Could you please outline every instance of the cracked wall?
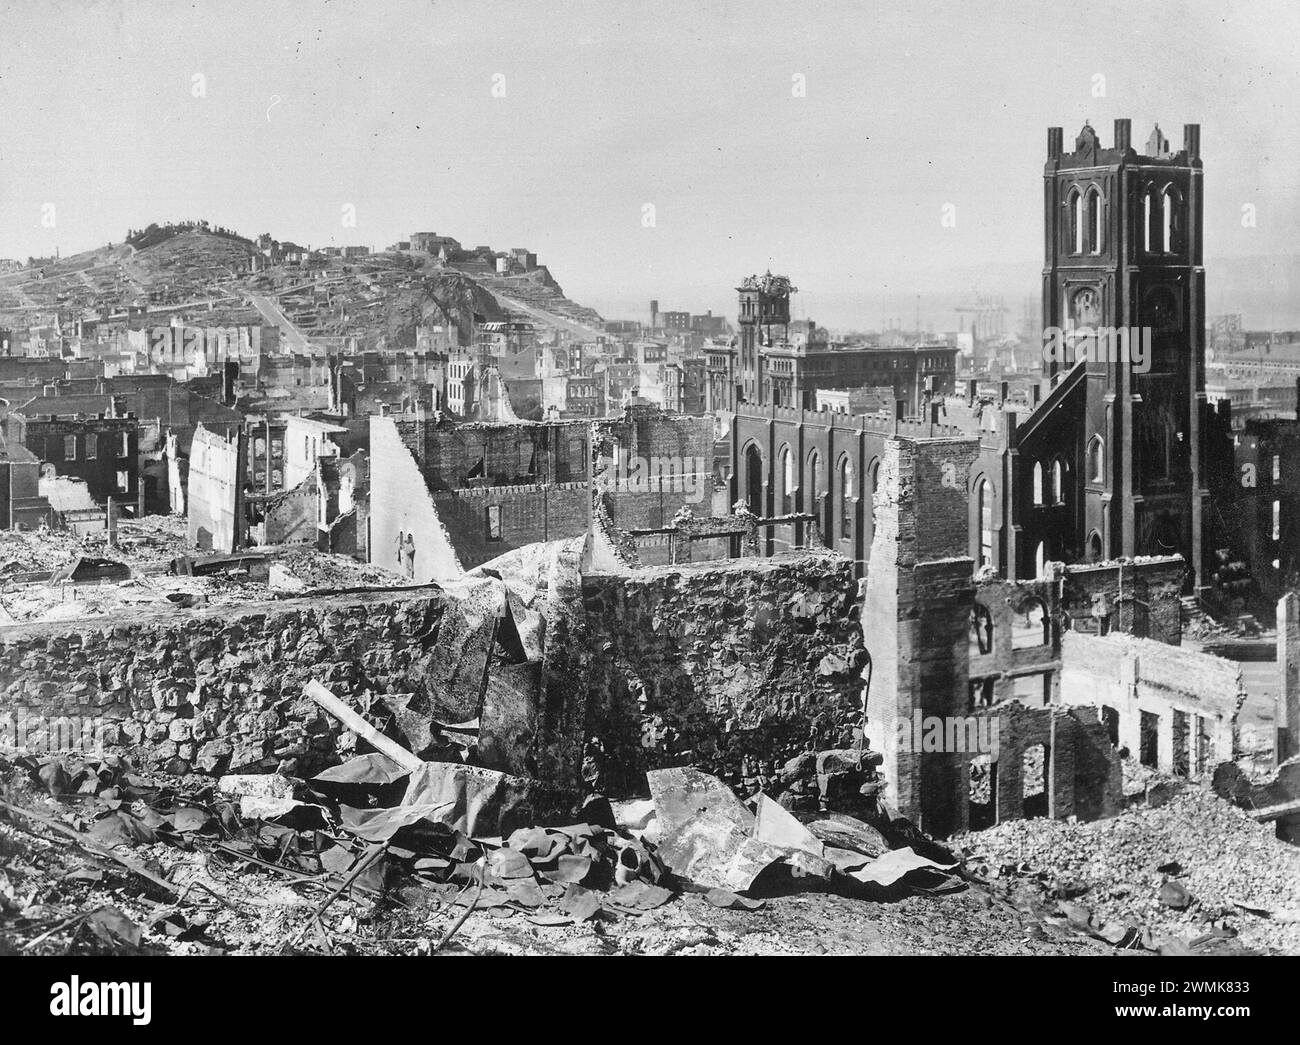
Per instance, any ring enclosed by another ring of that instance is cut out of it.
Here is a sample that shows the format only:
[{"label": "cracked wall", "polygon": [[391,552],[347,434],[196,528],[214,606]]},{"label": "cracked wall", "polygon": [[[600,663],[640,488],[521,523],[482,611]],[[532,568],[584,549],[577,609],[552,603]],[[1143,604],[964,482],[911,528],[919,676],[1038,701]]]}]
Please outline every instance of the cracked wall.
[{"label": "cracked wall", "polygon": [[718,776],[744,793],[769,787],[785,762],[800,754],[853,746],[862,715],[860,674],[864,659],[854,607],[856,588],[851,561],[834,555],[807,555],[647,568],[618,576],[587,576],[582,584],[593,655],[587,713],[588,746],[585,772],[589,781],[610,794],[639,793],[648,768],[691,765]]}]

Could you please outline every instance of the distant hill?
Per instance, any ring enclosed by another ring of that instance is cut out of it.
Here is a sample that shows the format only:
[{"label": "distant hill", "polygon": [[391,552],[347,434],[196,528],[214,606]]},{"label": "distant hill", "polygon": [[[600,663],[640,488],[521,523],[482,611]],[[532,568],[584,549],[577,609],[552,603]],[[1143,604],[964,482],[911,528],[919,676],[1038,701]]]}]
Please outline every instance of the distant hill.
[{"label": "distant hill", "polygon": [[569,300],[545,266],[513,275],[498,275],[490,265],[444,263],[428,255],[397,252],[345,258],[314,253],[306,263],[267,261],[254,241],[229,230],[194,221],[130,230],[125,241],[62,258],[52,259],[0,276],[0,328],[20,328],[37,323],[121,313],[131,306],[145,306],[165,323],[168,311],[200,324],[264,322],[266,305],[279,310],[307,340],[353,338],[366,348],[383,340],[391,347],[414,347],[416,329],[422,322],[450,324],[467,336],[476,316],[488,321],[510,317],[531,321],[541,330],[564,329],[585,337],[600,331],[602,319],[595,311]]}]

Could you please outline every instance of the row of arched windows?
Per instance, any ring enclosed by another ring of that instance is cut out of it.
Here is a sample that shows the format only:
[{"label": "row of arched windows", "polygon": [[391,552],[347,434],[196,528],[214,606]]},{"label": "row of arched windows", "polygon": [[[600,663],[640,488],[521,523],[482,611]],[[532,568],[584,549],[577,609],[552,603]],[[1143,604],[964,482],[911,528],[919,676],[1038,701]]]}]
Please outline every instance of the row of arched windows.
[{"label": "row of arched windows", "polygon": [[[842,454],[838,460],[833,482],[827,485],[820,452],[814,448],[807,457],[804,472],[813,501],[804,505],[804,511],[817,512],[825,502],[820,499],[834,495],[834,511],[830,521],[835,531],[827,536],[850,539],[854,536],[856,500],[857,496],[855,469],[850,454]],[[794,497],[796,482],[794,453],[788,443],[778,451],[776,467],[773,474],[776,485],[774,491],[775,509],[778,514],[792,514],[795,510]],[[748,473],[746,487],[751,493],[761,488],[763,465],[761,453],[753,443],[746,448],[745,459]],[[872,496],[878,484],[879,464],[877,459],[869,469]],[[763,506],[751,503],[751,510],[761,515]]]},{"label": "row of arched windows", "polygon": [[[1141,208],[1143,225],[1141,234],[1143,249],[1146,253],[1175,253],[1182,250],[1183,212],[1181,193],[1174,185],[1167,185],[1160,189],[1151,183],[1143,190]],[[1105,200],[1099,188],[1090,185],[1086,190],[1078,187],[1073,188],[1067,198],[1070,252],[1077,255],[1102,253],[1105,248]]]},{"label": "row of arched windows", "polygon": [[[1033,484],[1032,491],[1034,506],[1043,506],[1049,503],[1053,505],[1061,505],[1065,503],[1064,488],[1064,467],[1060,458],[1054,458],[1050,465],[1050,472],[1045,471],[1042,462],[1035,462],[1033,470]],[[1050,491],[1046,488],[1050,480]],[[1050,502],[1046,499],[1050,493]]]},{"label": "row of arched windows", "polygon": [[1174,253],[1181,248],[1182,220],[1181,195],[1175,187],[1167,185],[1158,192],[1154,185],[1147,185],[1143,193],[1142,202],[1143,224],[1143,250],[1148,253]]},{"label": "row of arched windows", "polygon": [[1071,252],[1075,254],[1100,254],[1104,248],[1104,200],[1099,189],[1093,186],[1085,192],[1076,188],[1071,193],[1068,199],[1070,218],[1070,232]]}]

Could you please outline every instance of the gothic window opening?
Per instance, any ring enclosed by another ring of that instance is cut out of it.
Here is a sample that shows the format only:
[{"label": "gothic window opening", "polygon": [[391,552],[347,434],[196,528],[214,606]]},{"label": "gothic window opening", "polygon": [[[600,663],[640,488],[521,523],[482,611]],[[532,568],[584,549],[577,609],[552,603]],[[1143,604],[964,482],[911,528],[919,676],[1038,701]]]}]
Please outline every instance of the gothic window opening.
[{"label": "gothic window opening", "polygon": [[1084,251],[1085,225],[1084,200],[1082,194],[1076,189],[1071,193],[1069,200],[1071,253],[1081,255]]},{"label": "gothic window opening", "polygon": [[1087,457],[1089,478],[1092,483],[1101,484],[1105,482],[1105,468],[1104,463],[1103,440],[1097,435],[1089,442]]},{"label": "gothic window opening", "polygon": [[981,479],[977,487],[977,499],[980,524],[980,545],[979,566],[992,566],[993,554],[993,493],[991,485],[987,479]]},{"label": "gothic window opening", "polygon": [[847,539],[853,537],[853,474],[852,463],[846,455],[841,461],[839,483],[840,519],[840,537]]},{"label": "gothic window opening", "polygon": [[780,453],[779,464],[780,488],[778,493],[781,514],[789,514],[793,512],[793,492],[794,484],[793,457],[789,446],[784,446]]},{"label": "gothic window opening", "polygon": [[1100,254],[1103,249],[1103,205],[1100,192],[1094,188],[1087,195],[1087,207],[1089,242],[1089,251],[1093,254]]},{"label": "gothic window opening", "polygon": [[1166,253],[1175,253],[1178,249],[1179,229],[1179,216],[1181,212],[1181,198],[1177,190],[1171,186],[1167,186],[1163,191],[1160,198],[1161,206],[1160,224],[1161,234],[1161,252]]}]

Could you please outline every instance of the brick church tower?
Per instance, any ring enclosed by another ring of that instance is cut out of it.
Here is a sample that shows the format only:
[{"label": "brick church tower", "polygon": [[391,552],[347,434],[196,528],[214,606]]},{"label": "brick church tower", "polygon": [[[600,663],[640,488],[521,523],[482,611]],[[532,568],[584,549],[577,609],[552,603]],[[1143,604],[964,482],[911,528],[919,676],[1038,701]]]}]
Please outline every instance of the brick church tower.
[{"label": "brick church tower", "polygon": [[1043,406],[1062,406],[1070,430],[1046,425],[1040,439],[1057,445],[1035,447],[1032,434],[1018,449],[1028,468],[1056,453],[1068,475],[1046,474],[1072,496],[1070,547],[1050,547],[1048,535],[1039,540],[1039,557],[1096,560],[1128,556],[1182,553],[1199,589],[1202,583],[1203,434],[1205,422],[1204,366],[1205,284],[1202,251],[1203,180],[1199,124],[1184,125],[1182,149],[1174,153],[1158,125],[1140,152],[1132,146],[1130,120],[1115,120],[1113,148],[1103,149],[1093,128],[1085,124],[1067,153],[1061,128],[1049,128],[1045,172],[1045,260],[1042,301],[1045,344],[1055,335],[1065,353],[1045,350],[1044,373],[1053,385]]},{"label": "brick church tower", "polygon": [[748,276],[737,289],[739,295],[737,380],[740,394],[748,403],[766,405],[764,361],[761,349],[776,342],[785,342],[789,336],[790,314],[790,295],[797,292],[787,277],[772,274],[769,270],[763,277]]}]

